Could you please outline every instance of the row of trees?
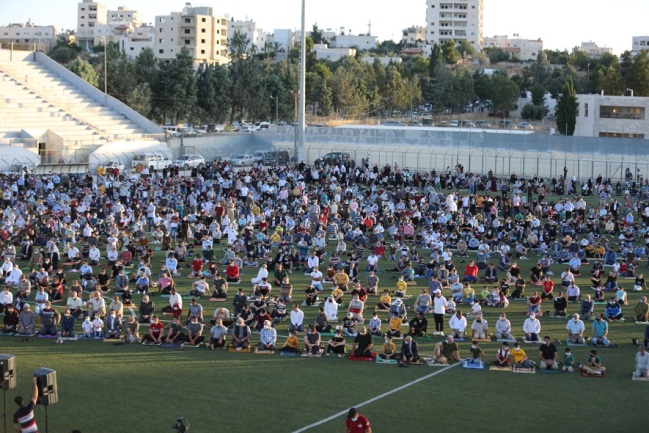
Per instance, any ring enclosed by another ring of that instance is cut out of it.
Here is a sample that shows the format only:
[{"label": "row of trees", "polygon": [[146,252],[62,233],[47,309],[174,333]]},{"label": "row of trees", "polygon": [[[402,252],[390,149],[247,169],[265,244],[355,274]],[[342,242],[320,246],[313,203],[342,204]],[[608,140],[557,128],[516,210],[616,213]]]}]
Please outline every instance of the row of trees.
[{"label": "row of trees", "polygon": [[[590,59],[579,51],[563,57],[561,53],[547,51],[540,54],[536,62],[525,65],[521,72],[510,77],[502,70],[490,75],[457,63],[459,59],[477,56],[470,44],[449,42],[433,46],[431,57],[402,57],[403,62],[384,65],[379,61],[364,62],[361,53],[336,62],[318,60],[312,52],[307,59],[306,100],[309,113],[320,116],[338,115],[343,117],[388,116],[397,111],[405,112],[426,102],[431,104],[434,112],[461,111],[474,101],[489,101],[489,107],[498,113],[513,109],[521,92],[528,91],[532,94],[531,102],[523,108],[523,118],[539,119],[546,115],[545,94],[558,99],[564,92],[564,86],[570,80],[575,93],[603,92],[614,95],[621,94],[625,88],[632,88],[637,96],[649,96],[649,59],[646,50],[634,57],[625,52],[620,58],[606,54],[597,59]],[[273,58],[276,53],[258,53],[243,34],[235,33],[230,41],[231,64],[225,65],[202,65],[196,70],[188,52],[184,50],[169,62],[160,62],[151,50],[144,50],[135,60],[131,60],[113,44],[106,46],[108,92],[146,116],[160,122],[220,123],[237,120],[294,120],[299,76],[299,61],[297,49],[289,52],[286,59],[278,62]],[[60,44],[51,55],[89,82],[103,89],[104,83],[103,53],[86,61],[79,58],[76,48]],[[400,46],[388,40],[371,50],[370,54],[395,55]],[[566,62],[562,65],[551,64],[558,59]],[[314,36],[322,35],[314,25]],[[314,42],[307,38],[307,49]]]}]

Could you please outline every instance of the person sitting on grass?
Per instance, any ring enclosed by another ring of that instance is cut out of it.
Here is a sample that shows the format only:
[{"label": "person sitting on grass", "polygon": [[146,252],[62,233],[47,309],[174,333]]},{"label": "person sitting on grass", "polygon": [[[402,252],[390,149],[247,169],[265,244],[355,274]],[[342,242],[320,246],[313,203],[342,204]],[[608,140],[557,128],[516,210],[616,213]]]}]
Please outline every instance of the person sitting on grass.
[{"label": "person sitting on grass", "polygon": [[389,290],[386,289],[380,297],[379,302],[377,306],[377,309],[382,310],[386,310],[390,309],[390,305],[392,301],[391,296],[390,298]]},{"label": "person sitting on grass", "polygon": [[568,302],[566,298],[563,293],[564,292],[559,292],[557,297],[553,300],[554,312],[554,316],[565,317],[567,314],[566,309],[567,311]]},{"label": "person sitting on grass", "polygon": [[584,344],[585,341],[583,335],[585,331],[585,327],[584,323],[580,318],[579,314],[574,313],[572,320],[568,321],[566,328],[568,332],[568,339],[571,344]]},{"label": "person sitting on grass", "polygon": [[427,324],[428,322],[423,313],[417,313],[416,317],[412,319],[409,323],[409,330],[408,335],[415,337],[425,337],[427,330]]},{"label": "person sitting on grass", "polygon": [[300,353],[299,341],[297,337],[293,332],[289,331],[289,334],[284,344],[280,350],[280,353]]},{"label": "person sitting on grass", "polygon": [[105,321],[106,331],[105,338],[110,339],[119,339],[120,337],[122,325],[121,317],[117,315],[116,311],[111,310],[108,316]]},{"label": "person sitting on grass", "polygon": [[601,359],[598,355],[598,351],[594,349],[590,351],[589,356],[588,363],[581,367],[582,371],[589,375],[602,375],[607,369],[603,366],[602,367]]},{"label": "person sitting on grass", "polygon": [[360,357],[372,357],[372,350],[373,346],[372,339],[372,335],[368,333],[366,328],[364,325],[356,336],[354,340],[353,348],[353,352],[355,356]]},{"label": "person sitting on grass", "polygon": [[184,341],[184,337],[183,327],[180,320],[180,317],[174,316],[171,323],[168,325],[167,329],[168,331],[165,340],[166,344],[180,343],[180,342]]},{"label": "person sitting on grass", "polygon": [[140,338],[139,333],[139,324],[134,315],[128,317],[125,328],[125,341],[129,343],[135,343],[139,342]]},{"label": "person sitting on grass", "polygon": [[203,296],[209,292],[209,285],[206,280],[206,275],[200,275],[199,280],[192,282],[192,287],[187,296],[194,296],[199,297]]},{"label": "person sitting on grass", "polygon": [[593,313],[594,307],[594,303],[591,299],[591,295],[586,295],[583,300],[580,307],[580,313],[581,317],[585,320],[589,320],[591,316]]},{"label": "person sitting on grass", "polygon": [[528,309],[527,314],[529,317],[532,313],[539,317],[543,316],[542,315],[541,306],[542,300],[538,293],[539,292],[534,291],[532,296],[527,299],[527,305]]},{"label": "person sitting on grass", "polygon": [[634,377],[640,378],[649,378],[649,354],[646,349],[644,345],[639,345],[638,350],[635,357],[635,366]]},{"label": "person sitting on grass", "polygon": [[249,347],[249,342],[251,334],[251,331],[248,325],[245,323],[243,318],[239,317],[236,322],[232,330],[232,340],[231,345],[235,350],[239,351]]},{"label": "person sitting on grass", "polygon": [[209,350],[213,350],[218,347],[224,347],[227,334],[227,329],[223,322],[221,318],[216,318],[214,325],[210,329],[210,340],[208,348]]},{"label": "person sitting on grass", "polygon": [[57,335],[57,327],[60,321],[60,314],[52,307],[52,303],[48,301],[43,309],[40,314],[39,319],[41,327],[39,334],[44,335],[48,335],[53,336]]},{"label": "person sitting on grass", "polygon": [[534,362],[529,360],[524,350],[520,347],[519,343],[514,343],[514,346],[511,352],[511,355],[513,363],[516,368],[531,368],[535,366]]},{"label": "person sitting on grass", "polygon": [[276,347],[277,334],[275,329],[271,325],[271,320],[264,320],[263,327],[260,332],[260,340],[258,344],[258,349],[268,351],[275,351]]},{"label": "person sitting on grass", "polygon": [[321,343],[321,338],[320,334],[316,331],[315,327],[312,323],[309,327],[307,332],[304,337],[305,351],[309,357],[316,355],[316,356],[321,354],[322,349],[320,345]]},{"label": "person sitting on grass", "polygon": [[402,344],[400,353],[399,354],[399,367],[406,367],[410,364],[415,364],[419,362],[418,347],[418,343],[410,336],[406,336]]},{"label": "person sitting on grass", "polygon": [[570,372],[574,372],[575,362],[574,357],[571,352],[571,348],[566,348],[561,362],[561,367],[562,371]]},{"label": "person sitting on grass", "polygon": [[214,278],[214,285],[212,294],[208,301],[212,302],[224,302],[227,298],[228,283],[218,271]]},{"label": "person sitting on grass", "polygon": [[474,320],[471,327],[471,339],[487,340],[489,338],[488,325],[487,321],[483,317],[482,315],[478,315]]},{"label": "person sitting on grass", "polygon": [[140,313],[139,322],[142,323],[151,323],[151,317],[155,310],[155,305],[153,301],[149,299],[149,295],[144,295],[140,303],[139,308],[139,315]]},{"label": "person sitting on grass", "polygon": [[459,338],[463,339],[465,334],[465,330],[467,326],[467,322],[466,317],[463,316],[462,312],[458,310],[453,317],[449,320],[449,327],[451,330],[451,335],[455,338]]},{"label": "person sitting on grass", "polygon": [[330,331],[332,327],[324,311],[324,307],[320,307],[317,315],[315,319],[315,327],[318,332],[328,332]]},{"label": "person sitting on grass", "polygon": [[382,322],[378,315],[378,311],[375,311],[372,317],[369,322],[369,327],[368,332],[374,336],[378,336],[379,337],[383,335],[381,331],[381,326]]},{"label": "person sitting on grass", "polygon": [[391,317],[395,311],[396,311],[399,317],[403,320],[407,320],[406,311],[405,305],[404,305],[402,299],[398,298],[391,304],[390,309],[388,312],[389,317]]},{"label": "person sitting on grass", "polygon": [[539,341],[539,334],[541,330],[541,324],[534,313],[531,313],[525,321],[523,325],[523,330],[525,334],[525,341]]},{"label": "person sitting on grass", "polygon": [[381,352],[377,355],[382,359],[387,360],[396,359],[397,355],[396,351],[396,347],[391,336],[386,336],[384,344],[382,345]]},{"label": "person sitting on grass", "polygon": [[492,364],[499,367],[507,367],[511,365],[510,356],[511,354],[509,346],[507,342],[503,342],[502,345],[497,352],[496,359]]},{"label": "person sitting on grass", "polygon": [[148,334],[144,335],[142,338],[142,345],[158,345],[162,344],[164,337],[163,333],[164,329],[164,324],[159,321],[158,317],[155,315],[151,317]]},{"label": "person sitting on grass", "polygon": [[13,305],[9,304],[6,308],[3,319],[3,323],[2,332],[5,333],[16,333],[19,323],[19,313],[15,310]]},{"label": "person sitting on grass", "polygon": [[446,340],[436,343],[433,354],[433,359],[435,363],[440,364],[448,364],[448,360],[460,361],[459,348],[457,344],[454,340],[453,336],[447,336]]},{"label": "person sitting on grass", "polygon": [[634,307],[635,319],[638,322],[647,322],[649,313],[649,305],[647,302],[647,296],[641,296],[638,302]]},{"label": "person sitting on grass", "polygon": [[547,369],[558,370],[557,357],[557,350],[555,345],[551,342],[551,338],[548,336],[543,336],[544,344],[541,345],[539,349],[540,368]]},{"label": "person sitting on grass", "polygon": [[623,315],[622,311],[621,306],[615,297],[611,297],[605,308],[605,313],[607,320],[611,321],[615,320],[618,321],[623,319]]},{"label": "person sitting on grass", "polygon": [[344,356],[346,342],[344,338],[340,329],[336,329],[333,336],[328,340],[327,345],[327,351],[326,349],[327,356],[331,356],[332,352],[341,358],[343,354]]},{"label": "person sitting on grass", "polygon": [[597,317],[593,324],[593,336],[590,342],[595,346],[599,346],[599,345],[607,347],[611,344],[610,343],[607,337],[608,333],[608,324],[603,313],[600,313]]},{"label": "person sitting on grass", "polygon": [[364,302],[360,300],[359,295],[352,295],[352,298],[349,303],[348,312],[354,315],[352,316],[360,323],[364,323],[364,319],[363,315],[365,304]]},{"label": "person sitting on grass", "polygon": [[506,313],[502,312],[504,313],[500,313],[499,318],[496,322],[495,327],[496,339],[502,339],[511,341],[515,339],[511,333],[511,323],[507,318]]},{"label": "person sitting on grass", "polygon": [[401,338],[400,328],[403,322],[398,316],[395,311],[391,317],[390,316],[389,322],[389,326],[385,336],[389,336],[393,338]]}]

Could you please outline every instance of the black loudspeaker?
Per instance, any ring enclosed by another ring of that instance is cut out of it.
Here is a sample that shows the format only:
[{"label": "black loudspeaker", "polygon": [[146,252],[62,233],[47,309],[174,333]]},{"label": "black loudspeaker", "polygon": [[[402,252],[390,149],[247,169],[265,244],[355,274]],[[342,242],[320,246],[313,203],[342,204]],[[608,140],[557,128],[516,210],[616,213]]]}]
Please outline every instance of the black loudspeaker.
[{"label": "black loudspeaker", "polygon": [[0,380],[2,381],[1,386],[2,389],[7,390],[16,388],[15,360],[15,355],[0,354]]},{"label": "black loudspeaker", "polygon": [[53,405],[58,403],[58,396],[56,375],[56,371],[48,368],[40,368],[34,371],[34,375],[37,379],[38,396],[37,403],[46,406]]}]

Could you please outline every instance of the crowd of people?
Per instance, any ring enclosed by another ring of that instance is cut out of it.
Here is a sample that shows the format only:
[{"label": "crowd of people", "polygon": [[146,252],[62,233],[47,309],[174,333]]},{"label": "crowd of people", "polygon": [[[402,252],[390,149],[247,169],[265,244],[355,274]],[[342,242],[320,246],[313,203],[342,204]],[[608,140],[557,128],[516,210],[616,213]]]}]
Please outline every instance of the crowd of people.
[{"label": "crowd of people", "polygon": [[[37,333],[60,338],[120,338],[145,344],[203,344],[212,349],[227,345],[238,351],[250,348],[252,335],[258,333],[257,350],[304,353],[308,356],[344,355],[350,337],[354,355],[395,359],[404,367],[419,360],[416,338],[429,336],[427,315],[435,321],[433,335],[447,338],[436,344],[433,358],[445,360],[457,358],[457,339],[486,340],[493,334],[481,308],[502,308],[494,333],[504,340],[516,340],[505,313],[512,300],[526,301],[528,316],[519,332],[524,340],[541,343],[541,315],[566,316],[566,338],[577,344],[610,345],[609,324],[630,318],[647,323],[648,308],[645,296],[625,313],[629,301],[622,279],[632,279],[631,291],[648,290],[643,273],[649,249],[649,203],[635,197],[644,182],[640,174],[627,178],[624,192],[608,178],[587,179],[580,184],[565,171],[558,179],[506,177],[466,173],[461,165],[438,172],[414,173],[388,165],[380,167],[365,159],[324,164],[238,169],[221,160],[185,175],[168,169],[158,173],[111,173],[99,176],[60,175],[4,177],[1,182],[3,205],[2,229],[4,290],[0,294],[4,316],[3,331],[28,337]],[[305,316],[295,298],[291,279],[294,272],[304,272],[310,281],[304,291],[307,308],[323,303],[313,323],[305,323]],[[410,311],[406,308],[409,286],[418,281],[425,282]],[[278,347],[276,326],[285,321],[290,335],[283,346]],[[219,303],[213,317],[204,317],[201,300]],[[518,262],[540,257],[528,274],[521,272]],[[187,271],[192,287],[177,287],[175,278]],[[649,326],[637,346],[649,347]],[[471,326],[458,308],[464,304],[470,310]],[[587,275],[590,287],[578,287],[576,279]],[[577,304],[579,313],[568,320],[568,306]],[[374,336],[385,339],[380,350],[371,343]],[[387,331],[378,315],[387,309]],[[405,338],[399,351],[393,343],[394,338]],[[602,313],[593,310],[601,302],[607,302]],[[158,310],[153,299],[158,296],[164,307]],[[166,326],[160,318],[166,314],[172,319]],[[582,322],[594,318],[592,327]],[[186,306],[182,297],[192,297]]]}]

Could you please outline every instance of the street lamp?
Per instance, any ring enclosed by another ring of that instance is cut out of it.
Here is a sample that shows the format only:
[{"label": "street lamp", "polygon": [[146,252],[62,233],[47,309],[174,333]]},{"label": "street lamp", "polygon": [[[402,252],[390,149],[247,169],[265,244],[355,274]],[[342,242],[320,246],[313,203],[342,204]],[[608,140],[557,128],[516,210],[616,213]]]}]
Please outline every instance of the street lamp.
[{"label": "street lamp", "polygon": [[278,96],[272,97],[274,96],[270,96],[270,99],[273,100],[274,98],[275,102],[275,123],[278,123]]}]

